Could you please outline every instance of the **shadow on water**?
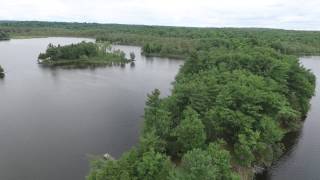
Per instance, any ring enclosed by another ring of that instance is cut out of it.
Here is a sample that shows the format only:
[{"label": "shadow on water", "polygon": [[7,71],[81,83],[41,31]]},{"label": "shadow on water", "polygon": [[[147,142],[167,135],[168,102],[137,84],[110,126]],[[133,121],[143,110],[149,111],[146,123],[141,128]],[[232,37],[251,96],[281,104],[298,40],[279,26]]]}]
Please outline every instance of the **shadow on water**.
[{"label": "shadow on water", "polygon": [[134,68],[135,67],[135,63],[133,62],[131,62],[130,65],[131,68]]},{"label": "shadow on water", "polygon": [[282,142],[284,146],[284,152],[281,157],[277,161],[272,164],[271,169],[267,169],[265,170],[261,173],[256,175],[255,178],[257,180],[270,180],[272,179],[272,175],[270,171],[272,169],[277,168],[278,163],[284,161],[286,161],[286,159],[290,158],[292,153],[293,153],[297,146],[300,138],[303,132],[302,133],[303,128],[299,129],[301,130],[295,132],[291,132],[285,135]]}]

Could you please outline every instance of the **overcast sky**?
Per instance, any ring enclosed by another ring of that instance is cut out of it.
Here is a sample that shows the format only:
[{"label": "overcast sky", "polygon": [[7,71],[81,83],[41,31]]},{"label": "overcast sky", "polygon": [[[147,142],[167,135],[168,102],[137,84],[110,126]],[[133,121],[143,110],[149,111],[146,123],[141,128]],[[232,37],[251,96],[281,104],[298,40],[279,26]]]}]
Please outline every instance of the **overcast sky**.
[{"label": "overcast sky", "polygon": [[264,27],[290,29],[320,30],[320,0],[0,0],[0,20],[27,20],[52,21],[87,22],[134,24],[162,25],[185,26],[218,27]]}]

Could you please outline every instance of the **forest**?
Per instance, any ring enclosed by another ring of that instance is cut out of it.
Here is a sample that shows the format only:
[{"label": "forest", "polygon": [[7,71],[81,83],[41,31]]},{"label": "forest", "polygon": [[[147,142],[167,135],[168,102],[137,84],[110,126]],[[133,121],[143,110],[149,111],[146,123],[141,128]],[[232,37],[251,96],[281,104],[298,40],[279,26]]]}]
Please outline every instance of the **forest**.
[{"label": "forest", "polygon": [[315,78],[312,73],[300,66],[296,57],[282,54],[269,47],[248,47],[241,50],[229,50],[223,49],[212,51],[203,51],[191,54],[177,76],[171,96],[164,98],[160,98],[160,90],[155,90],[148,96],[144,116],[144,122],[139,144],[116,161],[96,160],[92,162],[92,168],[87,180],[122,179],[168,179],[172,180],[221,179],[252,179],[254,174],[253,167],[267,167],[282,154],[284,146],[281,141],[285,134],[299,129],[309,107],[309,100],[313,96],[315,87]]},{"label": "forest", "polygon": [[107,41],[115,44],[136,45],[143,46],[145,51],[144,54],[149,55],[167,57],[174,57],[183,59],[187,58],[189,53],[193,51],[206,50],[219,47],[226,47],[230,49],[238,49],[248,45],[259,46],[267,46],[283,54],[296,55],[320,55],[320,32],[316,31],[303,31],[257,28],[203,28],[154,26],[136,25],[107,24],[87,23],[40,22],[38,21],[0,21],[0,31],[10,34],[13,38],[34,37],[61,36],[86,37],[96,38],[99,41]]},{"label": "forest", "polygon": [[51,66],[75,67],[83,67],[90,66],[107,65],[125,63],[129,62],[129,60],[125,58],[124,52],[120,51],[107,52],[109,45],[105,43],[98,43],[86,42],[82,42],[77,44],[73,44],[64,46],[54,46],[53,44],[49,44],[45,53],[40,53],[38,58],[40,64]]},{"label": "forest", "polygon": [[[128,179],[145,180],[182,180],[215,179],[219,180],[252,179],[257,167],[267,168],[284,152],[284,146],[282,140],[288,133],[296,131],[300,128],[310,107],[309,102],[315,91],[315,77],[311,72],[300,65],[297,56],[306,55],[320,55],[320,32],[292,31],[276,29],[242,28],[195,28],[106,24],[82,23],[32,22],[1,21],[0,30],[4,31],[14,37],[63,36],[92,37],[98,42],[107,42],[115,44],[141,45],[145,56],[175,57],[186,60],[173,83],[172,93],[169,97],[160,98],[161,92],[156,89],[148,95],[145,108],[139,143],[116,160],[99,158],[92,160],[90,172],[87,177],[88,180],[124,180]],[[39,57],[57,59],[62,56],[56,52],[49,56],[47,55],[62,47],[49,47],[46,54]],[[70,57],[75,57],[71,52]]]}]

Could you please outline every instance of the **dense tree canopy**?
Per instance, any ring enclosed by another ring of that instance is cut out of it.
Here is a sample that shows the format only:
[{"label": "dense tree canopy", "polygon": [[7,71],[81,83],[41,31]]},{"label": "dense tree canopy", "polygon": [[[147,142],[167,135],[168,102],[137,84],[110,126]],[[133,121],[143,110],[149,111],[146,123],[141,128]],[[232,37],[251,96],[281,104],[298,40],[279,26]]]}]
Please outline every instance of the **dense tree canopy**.
[{"label": "dense tree canopy", "polygon": [[38,58],[39,58],[41,64],[56,66],[82,65],[101,65],[113,63],[124,63],[129,61],[125,57],[124,52],[118,50],[111,52],[107,52],[107,45],[103,43],[98,43],[86,42],[82,42],[77,44],[73,44],[64,46],[59,46],[61,45],[56,46],[49,44],[47,49],[45,53],[41,53]]},{"label": "dense tree canopy", "polygon": [[[238,167],[249,169],[256,165],[266,167],[281,155],[283,148],[281,141],[284,135],[300,127],[301,121],[306,114],[309,106],[309,101],[313,94],[315,86],[315,79],[313,75],[299,64],[296,57],[284,55],[268,47],[261,47],[245,48],[238,50],[230,50],[226,54],[224,49],[217,51],[204,51],[195,53],[187,60],[176,78],[171,96],[161,99],[159,89],[149,94],[145,109],[143,133],[138,148],[138,153],[154,152],[171,157],[171,165],[165,166],[165,172],[170,174],[164,177],[171,179],[236,179],[241,178],[236,174]],[[217,143],[221,141],[225,143],[217,148]]]},{"label": "dense tree canopy", "polygon": [[210,144],[206,149],[202,149],[196,148],[187,152],[182,159],[181,165],[175,169],[173,175],[171,179],[176,180],[196,180],[200,179],[205,180],[236,180],[241,178],[233,173],[231,169],[230,163],[231,157],[228,151],[221,149],[221,145],[217,144]]},{"label": "dense tree canopy", "polygon": [[[98,56],[99,52],[99,50],[98,46],[93,43],[82,42],[78,44],[74,44],[63,46],[57,45],[59,46],[54,46],[53,44],[49,44],[47,49],[45,53],[39,55],[39,59],[49,59],[53,61],[62,60],[66,60],[66,59],[70,60],[79,59],[82,57],[91,57]],[[105,52],[100,52],[103,53]]]},{"label": "dense tree canopy", "polygon": [[112,43],[138,45],[142,46],[146,55],[182,58],[187,58],[193,51],[202,50],[208,50],[218,48],[237,49],[250,46],[267,46],[272,48],[279,52],[286,54],[306,55],[311,54],[320,54],[320,32],[314,31],[292,31],[276,29],[250,28],[199,28],[177,27],[152,26],[136,25],[105,24],[87,23],[72,23],[50,22],[44,22],[30,21],[26,22],[12,21],[0,21],[0,30],[7,32],[13,37],[18,36],[70,36],[95,37],[99,41],[108,41]]},{"label": "dense tree canopy", "polygon": [[181,152],[183,154],[195,148],[202,148],[204,145],[206,138],[203,122],[199,119],[199,114],[190,107],[183,112],[183,119],[182,119],[180,124],[177,126],[175,132],[174,130],[174,135],[177,139],[177,142],[180,147],[179,148]]},{"label": "dense tree canopy", "polygon": [[[143,52],[147,55],[157,55],[171,57],[188,57],[176,78],[171,96],[161,99],[160,92],[156,90],[150,95],[146,104],[143,133],[138,148],[140,153],[152,150],[170,157],[171,161],[170,179],[243,179],[252,177],[251,168],[255,166],[267,167],[280,156],[284,149],[281,140],[287,133],[297,130],[301,125],[301,121],[305,116],[309,108],[309,100],[313,95],[315,87],[315,76],[300,65],[297,58],[291,54],[319,53],[319,44],[313,40],[307,40],[313,37],[318,40],[317,32],[308,32],[256,29],[188,29],[178,28],[173,30],[176,34],[168,31],[157,35],[151,29],[150,37],[136,34],[132,39],[123,37],[124,41],[107,36],[100,38],[100,40],[122,43],[132,42],[143,46]],[[217,142],[224,142],[222,146],[217,147]]]}]

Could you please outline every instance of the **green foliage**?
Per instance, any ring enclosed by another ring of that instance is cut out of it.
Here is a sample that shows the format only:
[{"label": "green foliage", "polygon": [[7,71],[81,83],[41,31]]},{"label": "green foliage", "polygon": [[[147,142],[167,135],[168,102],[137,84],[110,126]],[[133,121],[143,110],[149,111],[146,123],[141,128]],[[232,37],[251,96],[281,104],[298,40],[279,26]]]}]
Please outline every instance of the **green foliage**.
[{"label": "green foliage", "polygon": [[47,49],[45,53],[41,53],[38,58],[39,58],[41,64],[53,66],[66,66],[79,65],[77,66],[84,65],[82,66],[89,65],[102,65],[116,63],[122,63],[129,62],[125,57],[125,53],[119,50],[111,52],[106,51],[108,45],[104,43],[98,43],[86,42],[82,42],[77,44],[73,44],[64,46],[59,46],[61,45],[56,46],[49,44]]},{"label": "green foliage", "polygon": [[134,149],[127,153],[122,156],[119,160],[107,160],[97,159],[91,161],[91,170],[87,178],[89,180],[165,180],[169,178],[169,175],[173,167],[168,157],[163,154],[156,152],[152,150],[140,153]]},{"label": "green foliage", "polygon": [[173,173],[172,178],[174,180],[199,180],[197,179],[206,180],[230,180],[241,179],[233,173],[230,164],[230,159],[231,157],[228,151],[224,150],[217,144],[210,144],[206,150],[194,149],[188,152],[183,156],[181,164],[179,168]]},{"label": "green foliage", "polygon": [[141,161],[137,164],[137,169],[138,179],[149,180],[164,180],[168,178],[169,173],[171,169],[171,164],[169,158],[164,155],[160,153],[156,153],[155,151],[151,151],[143,153]]},{"label": "green foliage", "polygon": [[[225,148],[230,150],[231,156],[235,164],[249,168],[255,165],[268,166],[281,155],[283,148],[281,141],[285,133],[295,130],[300,126],[302,117],[308,110],[308,103],[314,92],[315,84],[314,76],[300,65],[295,57],[283,55],[268,47],[254,47],[248,48],[244,47],[240,50],[231,50],[227,54],[225,50],[193,53],[182,68],[176,79],[171,96],[165,99],[159,99],[159,91],[152,102],[157,102],[163,106],[154,106],[160,109],[166,109],[171,120],[171,136],[158,137],[166,141],[166,153],[175,158],[182,156],[192,148],[204,148],[211,142],[216,142],[222,138],[226,143]],[[176,178],[188,178],[178,173]],[[146,123],[151,119],[145,118]],[[152,124],[149,129],[155,128]],[[209,170],[204,170],[209,174]]]},{"label": "green foliage", "polygon": [[293,107],[300,112],[303,117],[306,116],[307,113],[309,109],[310,104],[309,103],[310,98],[314,95],[315,83],[315,77],[310,71],[305,69],[306,68],[302,68],[296,60],[295,63],[293,63],[289,72],[288,79],[288,87],[289,89],[288,98]]},{"label": "green foliage", "polygon": [[165,151],[165,147],[166,143],[162,138],[161,140],[159,135],[158,137],[155,130],[147,132],[146,132],[140,137],[139,150],[142,152],[146,152],[152,150],[154,150],[158,152],[163,152]]},{"label": "green foliage", "polygon": [[[299,65],[295,57],[285,56],[275,52],[271,49],[257,47],[248,49],[244,48],[240,51],[232,51],[227,54],[223,50],[219,52],[202,52],[192,55],[182,68],[176,80],[172,96],[180,110],[175,110],[175,117],[180,117],[184,109],[190,106],[200,114],[200,118],[205,126],[207,137],[207,141],[214,142],[218,139],[224,139],[227,143],[234,151],[233,155],[239,165],[250,167],[255,164],[266,166],[270,165],[273,160],[277,158],[283,146],[280,141],[286,132],[294,130],[299,126],[304,113],[300,107],[306,107],[306,112],[308,109],[308,103],[314,91],[314,76]],[[291,97],[298,93],[300,98],[306,101],[299,101],[297,95],[294,102]],[[304,86],[298,86],[299,83],[304,83]],[[299,94],[299,89],[304,92]],[[295,79],[295,83],[291,78]]]},{"label": "green foliage", "polygon": [[170,118],[170,113],[166,108],[164,103],[160,98],[160,90],[156,89],[151,93],[153,94],[148,95],[148,99],[146,103],[146,106],[144,116],[144,125],[143,132],[146,133],[152,131],[154,131],[155,135],[156,135],[162,138],[166,138],[170,135],[172,126],[172,122]]},{"label": "green foliage", "polygon": [[140,157],[139,156],[138,152],[134,149],[133,149],[128,152],[124,154],[123,155],[120,160],[104,160],[99,158],[91,161],[91,169],[89,174],[87,177],[88,180],[123,180],[132,180],[137,179],[136,174],[137,174],[135,168],[134,170],[134,165],[138,162]]},{"label": "green foliage", "polygon": [[144,54],[148,55],[181,58],[188,58],[192,52],[201,50],[208,51],[221,48],[237,50],[246,47],[270,47],[283,54],[309,55],[314,54],[320,54],[320,32],[314,31],[293,31],[274,29],[250,28],[205,28],[150,26],[136,25],[105,24],[87,23],[40,22],[34,21],[23,22],[14,21],[0,21],[0,30],[7,33],[14,37],[17,36],[64,36],[87,37],[94,37],[99,41],[107,41],[115,44],[138,45],[143,46]]},{"label": "green foliage", "polygon": [[39,55],[39,59],[49,59],[53,61],[62,60],[71,60],[80,59],[81,57],[86,58],[97,56],[99,55],[97,54],[104,54],[103,49],[99,50],[99,46],[95,44],[90,42],[84,42],[84,41],[78,44],[74,44],[63,46],[57,45],[59,46],[54,46],[53,44],[49,44],[45,54],[41,54]]},{"label": "green foliage", "polygon": [[177,127],[174,133],[174,135],[177,139],[177,143],[181,146],[180,150],[183,154],[188,151],[193,149],[194,148],[202,148],[204,145],[206,139],[206,135],[204,130],[204,126],[199,118],[199,116],[196,111],[189,107],[183,113],[183,118],[181,122]]}]

